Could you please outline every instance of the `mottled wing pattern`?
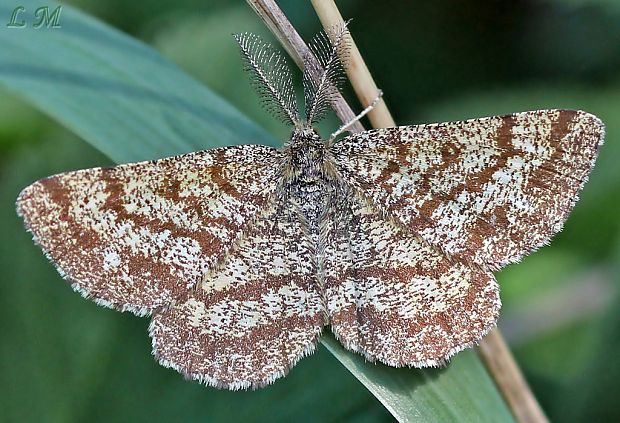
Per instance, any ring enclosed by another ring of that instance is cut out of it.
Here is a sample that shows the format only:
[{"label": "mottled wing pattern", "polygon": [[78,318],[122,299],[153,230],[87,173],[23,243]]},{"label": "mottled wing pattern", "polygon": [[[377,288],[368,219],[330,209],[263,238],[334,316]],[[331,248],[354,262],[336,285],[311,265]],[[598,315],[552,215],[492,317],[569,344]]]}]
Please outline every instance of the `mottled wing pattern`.
[{"label": "mottled wing pattern", "polygon": [[40,180],[24,189],[17,200],[18,211],[36,241],[77,291],[103,305],[143,315],[169,303],[199,282],[204,274],[218,262],[244,230],[269,203],[279,181],[276,163],[280,153],[267,146],[246,145],[222,148],[153,161],[106,168],[98,168],[65,173]]},{"label": "mottled wing pattern", "polygon": [[153,342],[154,353],[162,364],[209,385],[231,389],[254,388],[265,385],[284,375],[299,359],[313,351],[326,320],[326,313],[317,276],[316,254],[298,211],[292,202],[285,200],[254,225],[222,266],[206,275],[203,283],[185,298],[166,310],[154,315],[150,329]]},{"label": "mottled wing pattern", "polygon": [[604,135],[604,127],[599,118],[585,112],[561,110],[543,110],[459,122],[399,127],[369,131],[347,137],[333,147],[333,153],[343,177],[370,199],[386,215],[394,217],[409,229],[449,254],[496,269],[513,262],[544,244],[561,228],[591,170]]},{"label": "mottled wing pattern", "polygon": [[332,203],[323,233],[325,246],[324,257],[326,298],[331,326],[335,335],[346,348],[363,354],[371,361],[377,360],[392,366],[408,366],[423,367],[440,365],[457,352],[479,341],[495,324],[500,307],[498,286],[492,274],[478,267],[451,260],[418,236],[401,227],[398,222],[388,220],[366,200],[350,195],[342,195]]}]

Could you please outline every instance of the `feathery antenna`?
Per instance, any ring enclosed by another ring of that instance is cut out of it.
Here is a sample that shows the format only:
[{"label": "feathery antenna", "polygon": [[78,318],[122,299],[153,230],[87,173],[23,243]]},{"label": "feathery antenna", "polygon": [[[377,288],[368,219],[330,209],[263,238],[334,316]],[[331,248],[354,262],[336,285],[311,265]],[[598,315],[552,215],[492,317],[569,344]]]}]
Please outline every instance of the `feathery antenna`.
[{"label": "feathery antenna", "polygon": [[300,126],[299,114],[290,70],[281,53],[252,33],[242,33],[233,35],[240,47],[245,63],[245,69],[249,72],[251,82],[260,96],[265,108],[278,118],[295,126]]},{"label": "feathery antenna", "polygon": [[310,71],[306,68],[303,74],[304,97],[306,109],[306,120],[309,125],[322,119],[338,96],[340,87],[346,78],[343,63],[346,59],[349,49],[347,22],[317,34],[308,45],[310,49],[322,67],[322,76],[318,81],[313,79]]}]

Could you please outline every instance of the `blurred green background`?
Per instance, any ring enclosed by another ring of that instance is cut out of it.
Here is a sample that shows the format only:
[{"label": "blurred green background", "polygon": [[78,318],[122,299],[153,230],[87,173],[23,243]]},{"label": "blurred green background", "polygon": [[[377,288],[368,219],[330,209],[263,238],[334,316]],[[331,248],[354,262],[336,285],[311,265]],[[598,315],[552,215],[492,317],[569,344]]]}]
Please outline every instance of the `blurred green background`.
[{"label": "blurred green background", "polygon": [[[617,162],[620,157],[620,2],[611,0],[483,1],[436,0],[375,2],[367,0],[338,2],[343,16],[354,19],[350,29],[398,124],[453,120],[549,107],[583,109],[598,115],[607,124],[607,137],[594,171],[563,232],[547,247],[499,273],[504,306],[500,325],[537,397],[551,420],[567,422],[620,421],[620,292],[620,167]],[[209,421],[223,419],[243,421],[391,421],[389,413],[321,345],[313,356],[301,361],[288,377],[261,391],[234,393],[206,389],[149,360],[150,340],[146,334],[147,320],[97,307],[71,291],[33,244],[15,214],[13,202],[21,188],[43,176],[74,169],[111,164],[110,160],[51,120],[8,93],[0,93],[0,264],[3,276],[0,285],[0,421],[35,422],[128,421]],[[231,32],[251,31],[266,34],[266,30],[244,2],[183,0],[174,1],[73,0],[65,1],[150,44],[281,139],[290,131],[263,111],[244,74]],[[309,2],[290,0],[279,3],[306,39],[320,28]],[[333,118],[321,125],[325,133],[338,125]],[[0,0],[5,4],[20,4],[15,0]]]}]

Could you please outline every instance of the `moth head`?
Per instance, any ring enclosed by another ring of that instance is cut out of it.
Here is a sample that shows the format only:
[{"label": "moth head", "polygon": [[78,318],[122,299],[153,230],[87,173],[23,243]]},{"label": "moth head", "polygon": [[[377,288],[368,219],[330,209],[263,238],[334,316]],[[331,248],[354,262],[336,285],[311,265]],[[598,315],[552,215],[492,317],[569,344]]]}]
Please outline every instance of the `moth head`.
[{"label": "moth head", "polygon": [[314,147],[322,146],[324,142],[318,132],[313,128],[309,126],[305,126],[294,129],[292,134],[290,143],[296,145],[304,145]]},{"label": "moth head", "polygon": [[307,170],[324,161],[326,148],[325,143],[316,130],[310,127],[303,127],[294,129],[290,139],[284,147],[289,153],[285,155],[288,158],[292,174],[293,176],[297,172],[302,172],[303,168]]}]

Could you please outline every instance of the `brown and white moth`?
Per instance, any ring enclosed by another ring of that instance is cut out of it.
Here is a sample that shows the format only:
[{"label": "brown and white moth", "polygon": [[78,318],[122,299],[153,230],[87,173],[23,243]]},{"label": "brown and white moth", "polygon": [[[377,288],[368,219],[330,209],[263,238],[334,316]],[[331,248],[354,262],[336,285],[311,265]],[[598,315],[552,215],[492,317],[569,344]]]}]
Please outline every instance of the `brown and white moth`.
[{"label": "brown and white moth", "polygon": [[69,172],[42,179],[24,189],[17,200],[17,209],[35,240],[75,290],[98,304],[152,318],[150,329],[154,354],[160,363],[208,385],[232,389],[260,387],[273,382],[314,349],[324,327],[329,324],[337,339],[348,349],[391,366],[436,367],[461,350],[475,344],[495,325],[500,307],[499,288],[492,273],[546,244],[563,224],[591,170],[604,135],[603,122],[589,113],[565,110],[542,110],[465,121],[371,130],[335,140],[346,126],[324,141],[311,126],[327,112],[342,77],[340,57],[346,49],[344,26],[330,39],[322,33],[310,44],[324,71],[318,82],[304,72],[305,118],[299,116],[290,74],[283,57],[252,34],[237,35],[247,66],[269,109],[295,127],[290,139],[280,150],[256,144],[213,149],[154,161]]}]

